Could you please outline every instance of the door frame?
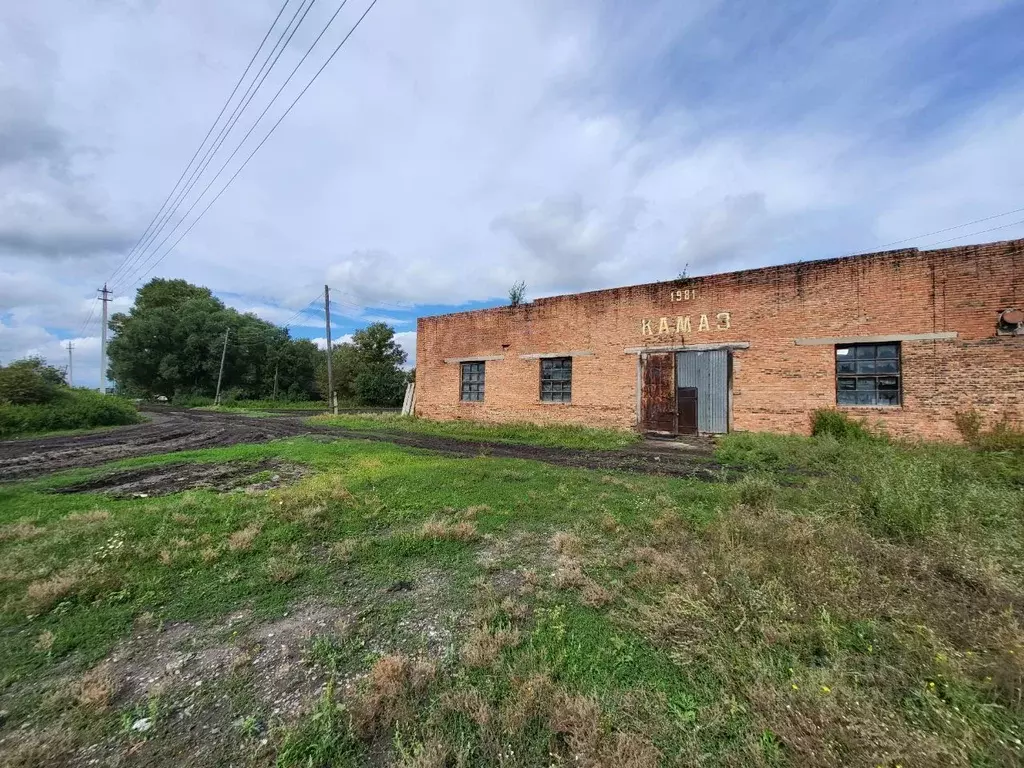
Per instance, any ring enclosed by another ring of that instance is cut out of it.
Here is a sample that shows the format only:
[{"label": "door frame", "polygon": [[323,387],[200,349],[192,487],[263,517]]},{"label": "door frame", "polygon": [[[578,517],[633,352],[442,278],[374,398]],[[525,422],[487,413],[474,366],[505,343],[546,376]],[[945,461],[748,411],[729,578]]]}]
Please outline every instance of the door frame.
[{"label": "door frame", "polygon": [[636,356],[635,424],[637,430],[643,431],[642,397],[643,383],[643,356],[649,353],[727,350],[727,432],[732,432],[734,420],[733,403],[734,351],[750,349],[750,342],[726,342],[717,344],[713,343],[682,345],[658,345],[631,347],[627,347],[623,350],[625,354],[632,354]]}]

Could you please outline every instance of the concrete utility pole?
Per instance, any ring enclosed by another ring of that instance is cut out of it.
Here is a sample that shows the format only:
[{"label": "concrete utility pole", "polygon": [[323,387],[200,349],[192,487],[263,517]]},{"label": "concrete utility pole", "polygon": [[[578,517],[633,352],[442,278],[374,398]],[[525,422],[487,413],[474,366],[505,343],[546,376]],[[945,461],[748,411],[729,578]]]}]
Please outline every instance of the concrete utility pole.
[{"label": "concrete utility pole", "polygon": [[275,362],[275,372],[273,394],[272,400],[276,402],[278,393],[278,382],[279,366],[279,362]]},{"label": "concrete utility pole", "polygon": [[107,284],[105,283],[102,289],[97,289],[101,294],[101,299],[103,304],[102,311],[101,340],[100,367],[100,390],[101,394],[107,394],[107,388],[106,353],[108,322],[108,304],[112,292],[107,289]]},{"label": "concrete utility pole", "polygon": [[73,370],[72,351],[74,347],[73,343],[69,340],[67,343],[68,361],[67,382],[69,387],[73,387]]},{"label": "concrete utility pole", "polygon": [[229,334],[229,328],[226,328],[222,351],[222,355],[221,359],[215,396],[215,405],[220,405],[220,393],[227,346]]},{"label": "concrete utility pole", "polygon": [[337,408],[336,395],[334,387],[333,372],[331,328],[330,298],[329,293],[329,286],[325,284],[324,296],[325,306],[326,328],[327,358],[328,390],[329,405],[333,408],[335,415],[337,415]]}]

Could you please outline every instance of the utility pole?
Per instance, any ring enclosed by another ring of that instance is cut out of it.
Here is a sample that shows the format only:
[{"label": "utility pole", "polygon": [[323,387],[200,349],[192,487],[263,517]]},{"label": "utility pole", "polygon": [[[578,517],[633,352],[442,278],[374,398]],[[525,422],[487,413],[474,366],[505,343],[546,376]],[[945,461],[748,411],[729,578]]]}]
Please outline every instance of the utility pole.
[{"label": "utility pole", "polygon": [[67,343],[68,359],[68,363],[67,382],[69,387],[73,387],[73,370],[72,351],[74,347],[73,343],[69,340]]},{"label": "utility pole", "polygon": [[278,383],[279,365],[279,361],[275,363],[275,372],[273,394],[272,400],[276,402],[278,393]]},{"label": "utility pole", "polygon": [[325,284],[324,296],[325,306],[326,330],[327,356],[328,390],[329,405],[333,408],[335,415],[337,415],[337,407],[336,396],[334,387],[333,372],[331,329],[331,322],[330,303],[329,286]]},{"label": "utility pole", "polygon": [[102,311],[101,340],[100,365],[100,390],[101,394],[106,394],[107,388],[106,355],[108,316],[108,304],[112,292],[107,289],[107,284],[105,283],[102,289],[97,289],[101,294],[101,299],[103,304]]},{"label": "utility pole", "polygon": [[226,328],[222,351],[215,398],[215,405],[220,405],[220,393],[227,346],[229,333],[229,328]]}]

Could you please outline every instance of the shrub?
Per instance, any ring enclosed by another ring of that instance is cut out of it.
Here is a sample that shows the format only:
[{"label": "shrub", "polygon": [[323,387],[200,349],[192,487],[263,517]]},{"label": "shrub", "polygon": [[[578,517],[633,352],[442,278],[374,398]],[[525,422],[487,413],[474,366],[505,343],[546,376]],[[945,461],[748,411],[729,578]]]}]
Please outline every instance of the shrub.
[{"label": "shrub", "polygon": [[363,405],[379,407],[391,407],[401,405],[407,382],[407,375],[396,366],[389,363],[369,363],[356,376],[353,384],[357,398]]},{"label": "shrub", "polygon": [[170,402],[175,406],[189,408],[211,406],[214,402],[214,398],[195,393],[176,393]]},{"label": "shrub", "polygon": [[994,451],[1004,451],[1009,450],[1024,451],[1024,431],[1005,419],[995,425],[991,431],[980,433],[977,446],[983,450]]},{"label": "shrub", "polygon": [[59,369],[48,365],[40,358],[29,358],[15,361],[6,366],[0,366],[0,404],[27,405],[47,403],[57,397],[64,385],[63,374]]},{"label": "shrub", "polygon": [[125,399],[81,389],[60,392],[58,397],[48,404],[18,405],[0,405],[0,437],[40,432],[77,429],[138,423],[141,419],[133,404]]},{"label": "shrub", "polygon": [[957,428],[966,443],[972,445],[976,445],[981,431],[982,423],[982,415],[977,411],[972,409],[964,412],[956,412],[954,415],[954,421]]},{"label": "shrub", "polygon": [[863,420],[853,420],[845,414],[835,409],[818,409],[813,412],[811,419],[812,435],[818,437],[829,435],[841,441],[874,439],[875,435],[870,432]]},{"label": "shrub", "polygon": [[954,413],[954,421],[958,430],[966,443],[977,449],[989,451],[1024,450],[1024,431],[1013,424],[1005,417],[990,430],[983,430],[983,416],[974,409],[967,411]]}]

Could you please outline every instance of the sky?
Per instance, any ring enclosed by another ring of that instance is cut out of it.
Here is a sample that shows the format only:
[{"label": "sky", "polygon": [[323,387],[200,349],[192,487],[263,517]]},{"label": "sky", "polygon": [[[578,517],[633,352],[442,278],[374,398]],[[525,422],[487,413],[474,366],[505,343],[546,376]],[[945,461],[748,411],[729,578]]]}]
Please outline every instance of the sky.
[{"label": "sky", "polygon": [[[282,6],[283,0],[39,0],[0,4],[0,363],[34,353],[62,365],[73,342],[75,385],[99,385],[99,315],[96,288],[112,283],[112,312],[130,309],[137,286],[156,275],[205,285],[229,305],[291,328],[295,336],[322,339],[324,315],[312,304],[327,282],[336,301],[332,319],[336,339],[379,319],[390,323],[415,364],[415,317],[505,303],[512,283],[525,280],[528,298],[666,279],[899,247],[939,247],[1024,237],[1024,47],[1024,0],[798,1],[540,0],[378,0],[347,42],[218,199],[205,208],[365,11],[371,0],[349,0],[275,103],[270,101],[338,7],[340,0],[314,0],[264,83],[182,204],[150,246],[133,250],[182,174]],[[305,1],[289,0],[264,52]],[[233,159],[228,157],[268,105],[267,112]],[[226,171],[200,196],[222,164]]]}]

